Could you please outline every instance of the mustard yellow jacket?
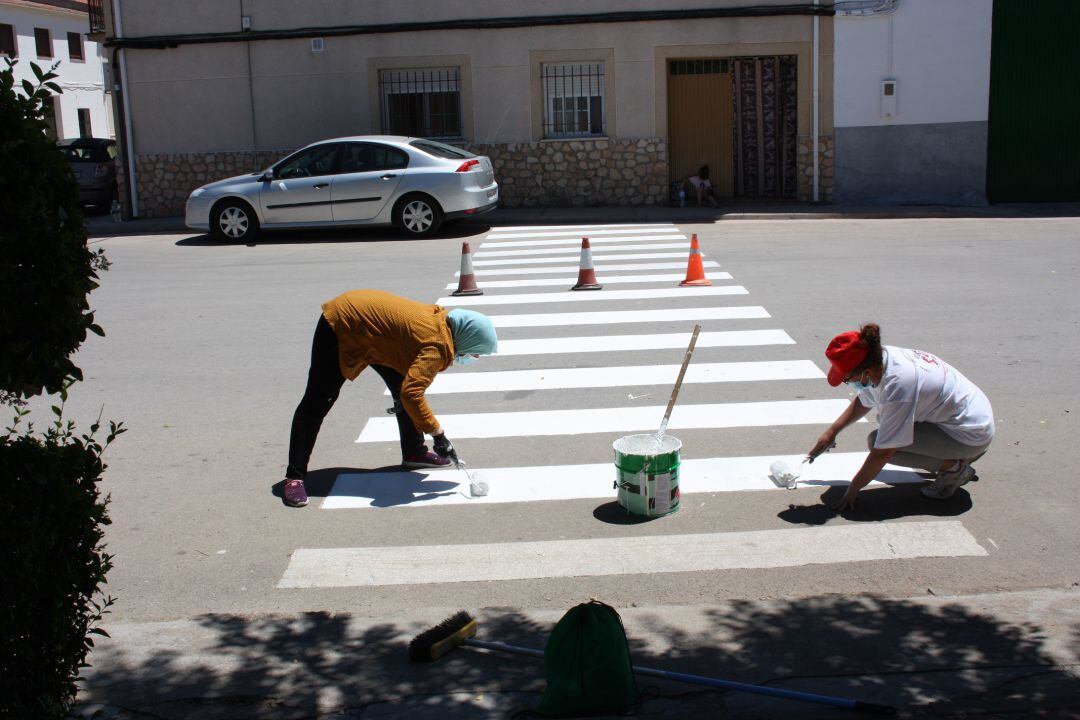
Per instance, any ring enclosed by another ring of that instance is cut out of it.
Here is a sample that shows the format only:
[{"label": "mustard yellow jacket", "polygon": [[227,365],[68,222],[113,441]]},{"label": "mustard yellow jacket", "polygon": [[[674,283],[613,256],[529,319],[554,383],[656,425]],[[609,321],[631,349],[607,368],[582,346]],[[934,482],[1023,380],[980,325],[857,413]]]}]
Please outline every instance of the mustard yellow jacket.
[{"label": "mustard yellow jacket", "polygon": [[377,290],[353,290],[322,304],[323,315],[335,332],[339,345],[339,362],[342,375],[352,381],[370,364],[391,367],[402,375],[401,403],[419,432],[430,433],[440,426],[425,399],[425,392],[437,374],[451,365],[454,358],[454,343],[447,321],[448,310],[438,305],[424,304]]}]

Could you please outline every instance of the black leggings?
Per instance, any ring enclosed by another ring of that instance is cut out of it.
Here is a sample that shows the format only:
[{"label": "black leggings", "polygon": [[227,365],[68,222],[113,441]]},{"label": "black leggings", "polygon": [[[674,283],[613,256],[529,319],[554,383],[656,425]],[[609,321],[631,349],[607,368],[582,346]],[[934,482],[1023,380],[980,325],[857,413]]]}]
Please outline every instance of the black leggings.
[{"label": "black leggings", "polygon": [[[335,332],[321,314],[313,337],[311,362],[306,389],[293,417],[286,475],[287,479],[304,479],[307,473],[308,463],[323,420],[337,399],[345,380],[340,371],[338,342]],[[416,429],[410,417],[400,406],[400,391],[404,376],[389,367],[372,365],[389,389],[394,402],[403,459],[426,452],[423,434]]]}]

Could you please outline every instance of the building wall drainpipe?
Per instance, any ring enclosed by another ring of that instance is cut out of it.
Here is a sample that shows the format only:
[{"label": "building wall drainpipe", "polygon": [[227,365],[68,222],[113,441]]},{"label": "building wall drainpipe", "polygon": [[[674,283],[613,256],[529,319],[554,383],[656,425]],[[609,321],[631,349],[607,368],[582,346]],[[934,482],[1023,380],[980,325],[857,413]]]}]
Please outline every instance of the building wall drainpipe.
[{"label": "building wall drainpipe", "polygon": [[[812,113],[812,201],[816,204],[820,199],[819,146],[820,120],[820,106],[819,87],[820,65],[819,55],[820,51],[819,42],[820,18],[815,14],[812,19],[813,25],[813,38]],[[818,0],[813,0],[814,6],[818,5]]]},{"label": "building wall drainpipe", "polygon": [[[119,62],[121,77],[121,101],[125,130],[125,155],[127,163],[127,181],[131,212],[132,217],[139,217],[139,208],[135,159],[132,118],[129,97],[125,49],[121,47],[119,51]],[[124,37],[120,4],[121,0],[112,0],[113,14],[116,35],[119,39]]]}]

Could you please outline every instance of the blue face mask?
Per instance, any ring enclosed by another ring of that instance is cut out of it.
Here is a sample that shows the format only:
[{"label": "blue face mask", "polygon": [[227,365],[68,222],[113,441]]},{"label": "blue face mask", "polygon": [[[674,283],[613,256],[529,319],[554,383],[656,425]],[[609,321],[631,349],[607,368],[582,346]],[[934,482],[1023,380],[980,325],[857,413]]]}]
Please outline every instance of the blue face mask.
[{"label": "blue face mask", "polygon": [[857,392],[871,389],[873,387],[871,383],[868,382],[864,383],[861,381],[844,381],[847,385]]},{"label": "blue face mask", "polygon": [[462,366],[471,364],[476,362],[477,358],[471,355],[456,355],[455,358],[455,363]]}]

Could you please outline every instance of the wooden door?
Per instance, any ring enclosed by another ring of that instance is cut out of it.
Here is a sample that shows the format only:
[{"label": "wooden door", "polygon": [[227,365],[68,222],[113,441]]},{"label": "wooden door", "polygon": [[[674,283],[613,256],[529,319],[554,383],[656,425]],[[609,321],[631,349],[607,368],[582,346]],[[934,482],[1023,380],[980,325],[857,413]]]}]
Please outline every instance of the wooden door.
[{"label": "wooden door", "polygon": [[733,142],[734,119],[730,62],[725,59],[705,59],[701,60],[670,60],[668,70],[668,130],[670,167],[673,180],[681,180],[695,174],[702,165],[709,165],[711,178],[718,198],[734,197]]}]

